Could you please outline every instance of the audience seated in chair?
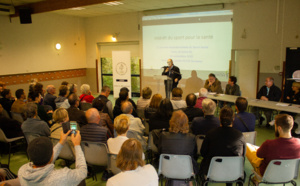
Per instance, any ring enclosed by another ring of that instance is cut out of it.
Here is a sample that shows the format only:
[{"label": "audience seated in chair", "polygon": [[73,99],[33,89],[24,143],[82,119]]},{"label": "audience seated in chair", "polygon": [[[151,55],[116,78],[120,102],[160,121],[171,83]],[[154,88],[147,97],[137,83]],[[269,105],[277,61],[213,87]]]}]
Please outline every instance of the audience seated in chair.
[{"label": "audience seated in chair", "polygon": [[186,101],[187,107],[183,109],[184,113],[187,115],[189,122],[192,122],[195,117],[203,117],[204,115],[203,111],[201,111],[203,110],[195,107],[194,107],[196,103],[197,99],[198,98],[194,95],[196,94],[191,93],[186,96]]},{"label": "audience seated in chair", "polygon": [[44,105],[48,105],[52,107],[53,110],[57,109],[56,108],[55,100],[57,97],[55,95],[56,91],[56,87],[55,89],[54,85],[48,85],[46,88],[47,93],[44,98]]},{"label": "audience seated in chair", "polygon": [[31,135],[38,136],[46,136],[46,137],[50,136],[50,130],[48,125],[45,121],[38,119],[37,118],[37,104],[30,102],[25,105],[24,110],[26,114],[27,118],[28,119],[24,121],[21,127],[24,134],[27,140]]},{"label": "audience seated in chair", "polygon": [[69,121],[68,112],[63,108],[59,108],[54,111],[53,116],[54,123],[50,129],[50,133],[51,133],[50,137],[58,139],[60,139],[61,131],[64,131],[63,123],[68,124],[69,126]]},{"label": "audience seated in chair", "polygon": [[101,91],[100,95],[93,100],[93,102],[97,100],[101,100],[104,104],[105,103],[103,111],[103,113],[105,113],[109,114],[109,115],[111,119],[115,118],[113,116],[113,110],[112,103],[108,98],[110,94],[110,88],[107,86],[103,86],[101,90]]},{"label": "audience seated in chair", "polygon": [[233,128],[234,128],[241,131],[242,132],[250,132],[254,131],[255,127],[255,115],[251,113],[246,112],[247,106],[248,106],[248,102],[246,98],[240,97],[239,97],[236,99],[235,106],[237,114],[236,113],[235,118],[233,124]]},{"label": "audience seated in chair", "polygon": [[150,99],[152,94],[152,91],[150,87],[146,87],[142,89],[142,97],[140,97],[137,101],[137,109],[145,109],[146,105],[148,105],[150,103]]},{"label": "audience seated in chair", "polygon": [[207,98],[203,100],[202,104],[202,108],[204,115],[204,117],[195,117],[193,121],[192,120],[192,125],[191,129],[193,134],[196,135],[205,135],[211,130],[219,127],[220,126],[220,122],[218,118],[214,116],[214,113],[216,109],[216,105],[214,101],[208,98]]},{"label": "audience seated in chair", "polygon": [[202,101],[207,98],[208,92],[209,91],[205,88],[201,88],[199,91],[199,96],[196,102],[195,108],[199,108],[202,109]]},{"label": "audience seated in chair", "polygon": [[133,100],[129,98],[129,92],[128,88],[124,87],[120,89],[119,97],[115,102],[115,106],[113,110],[113,114],[114,118],[123,113],[121,109],[121,104],[122,106],[123,102],[128,101],[132,104],[133,108],[133,110],[132,114],[134,117],[138,117],[137,113],[136,111],[137,107]]},{"label": "audience seated in chair", "polygon": [[6,137],[9,138],[13,138],[23,136],[23,133],[21,129],[21,123],[16,120],[5,117],[2,114],[3,108],[1,104],[0,105],[0,127],[3,131]]},{"label": "audience seated in chair", "polygon": [[228,80],[228,84],[226,85],[225,94],[230,95],[240,96],[240,89],[239,85],[236,84],[237,80],[238,79],[234,76],[230,76]]},{"label": "audience seated in chair", "polygon": [[174,110],[182,109],[187,107],[186,103],[183,99],[182,101],[182,96],[183,92],[181,88],[177,87],[173,89],[172,92],[172,97],[171,102]]},{"label": "audience seated in chair", "polygon": [[11,91],[10,89],[5,89],[1,92],[2,98],[0,98],[0,103],[2,106],[5,111],[6,109],[6,111],[8,114],[11,119],[11,112],[10,114],[12,105],[13,104],[15,100],[12,96]]},{"label": "audience seated in chair", "polygon": [[68,97],[68,101],[70,105],[71,106],[67,109],[68,113],[70,122],[71,121],[76,121],[79,125],[81,127],[87,123],[87,122],[84,111],[78,109],[80,102],[79,104],[79,99],[77,95],[74,93]]},{"label": "audience seated in chair", "polygon": [[92,103],[95,98],[92,95],[92,91],[91,93],[90,86],[88,84],[84,84],[79,88],[81,89],[81,93],[82,93],[79,98],[80,100],[80,102]]},{"label": "audience seated in chair", "polygon": [[67,109],[71,106],[70,105],[68,101],[67,96],[69,95],[69,91],[67,86],[65,85],[61,85],[59,88],[59,95],[55,100],[56,108],[63,108]]},{"label": "audience seated in chair", "polygon": [[81,139],[80,132],[76,130],[76,135],[72,134],[71,137],[73,143],[75,147],[76,156],[76,160],[75,169],[64,168],[62,169],[55,169],[54,163],[58,156],[63,146],[67,140],[67,137],[71,131],[65,134],[61,130],[61,135],[59,143],[53,147],[52,143],[50,139],[46,137],[39,137],[35,139],[29,143],[27,151],[29,158],[31,162],[24,165],[19,169],[18,173],[18,177],[20,180],[21,185],[59,185],[78,185],[83,179],[83,183],[87,175],[87,167],[85,159],[82,150],[80,146]]},{"label": "audience seated in chair", "polygon": [[210,73],[207,80],[205,81],[204,88],[205,88],[209,91],[207,92],[214,92],[220,94],[218,93],[223,93],[222,86],[221,87],[221,82],[216,78],[215,74],[211,73]]},{"label": "audience seated in chair", "polygon": [[68,86],[69,93],[68,97],[72,94],[77,94],[77,85],[76,84],[68,83],[67,88]]},{"label": "audience seated in chair", "polygon": [[39,104],[41,100],[41,94],[37,92],[34,91],[29,93],[29,97],[31,98],[32,102],[36,104],[37,106],[37,110],[39,118],[47,123],[47,124],[52,125],[52,116],[53,110],[48,110],[50,111],[46,112],[43,106]]},{"label": "audience seated in chair", "polygon": [[285,114],[278,114],[275,119],[275,135],[276,139],[270,140],[266,140],[259,148],[251,144],[247,144],[247,149],[246,156],[253,167],[256,173],[262,176],[264,173],[270,161],[276,159],[295,159],[300,158],[300,139],[292,137],[291,132],[293,125],[293,120],[292,116]]},{"label": "audience seated in chair", "polygon": [[144,112],[145,119],[150,119],[157,111],[159,107],[160,103],[162,100],[162,96],[159,94],[154,94],[151,99],[150,103],[147,105],[146,106]]},{"label": "audience seated in chair", "polygon": [[149,164],[145,166],[145,163],[142,158],[143,156],[143,152],[141,143],[135,139],[129,139],[124,142],[118,155],[116,161],[118,169],[119,167],[122,171],[122,172],[114,176],[108,180],[107,185],[108,186],[120,185],[125,186],[139,186],[143,185],[154,186],[158,186],[158,176],[156,171],[153,166]]},{"label": "audience seated in chair", "polygon": [[169,132],[163,131],[162,132],[159,137],[159,142],[154,142],[157,146],[160,154],[171,154],[186,155],[190,155],[192,159],[193,163],[194,172],[198,174],[197,155],[197,146],[195,136],[189,132],[188,118],[187,117],[183,111],[179,110],[180,111],[174,111],[170,120],[170,125]]},{"label": "audience seated in chair", "polygon": [[95,108],[99,111],[100,119],[100,124],[99,122],[100,126],[101,126],[105,127],[109,129],[111,134],[114,134],[114,124],[113,124],[111,119],[108,114],[109,113],[103,113],[103,110],[105,105],[102,101],[101,99],[96,99],[98,100],[94,100],[92,104],[93,108]]},{"label": "audience seated in chair", "polygon": [[150,132],[155,129],[163,129],[168,130],[169,128],[169,121],[171,117],[173,112],[173,108],[172,104],[170,100],[166,98],[167,99],[165,99],[161,101],[158,109],[156,113],[151,117],[150,116],[149,125],[149,130]]},{"label": "audience seated in chair", "polygon": [[212,158],[216,156],[244,156],[245,146],[245,142],[243,134],[239,131],[233,128],[232,128],[234,116],[233,110],[229,107],[223,107],[220,112],[220,118],[221,126],[212,130],[207,133],[202,145],[201,150],[201,154],[203,157],[200,167],[200,172],[201,176],[207,175],[210,163]]},{"label": "audience seated in chair", "polygon": [[100,120],[100,116],[98,110],[94,108],[90,108],[92,109],[87,110],[85,114],[86,114],[86,118],[88,123],[82,127],[81,126],[80,132],[81,130],[82,141],[97,142],[107,143],[107,139],[112,136],[107,128],[99,125]]},{"label": "audience seated in chair", "polygon": [[12,105],[11,110],[11,112],[22,114],[23,114],[24,110],[24,108],[23,108],[27,102],[26,97],[25,91],[22,89],[18,89],[15,93],[15,95],[17,99]]},{"label": "audience seated in chair", "polygon": [[116,131],[117,135],[117,137],[113,138],[109,138],[107,142],[109,150],[110,153],[114,154],[118,154],[120,150],[123,143],[128,139],[127,134],[127,132],[129,128],[129,118],[127,115],[123,114],[122,114],[115,118],[114,123],[114,127]]},{"label": "audience seated in chair", "polygon": [[5,88],[6,90],[6,86],[4,82],[0,81],[0,98],[2,98],[2,92]]}]

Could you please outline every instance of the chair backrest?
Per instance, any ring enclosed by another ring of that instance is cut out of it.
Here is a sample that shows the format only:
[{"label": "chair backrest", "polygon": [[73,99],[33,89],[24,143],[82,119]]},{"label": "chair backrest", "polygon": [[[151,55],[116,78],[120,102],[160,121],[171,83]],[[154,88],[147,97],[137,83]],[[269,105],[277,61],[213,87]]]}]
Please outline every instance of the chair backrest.
[{"label": "chair backrest", "polygon": [[90,103],[85,102],[81,102],[80,104],[80,108],[82,111],[86,111],[91,108],[92,108],[92,104]]},{"label": "chair backrest", "polygon": [[27,144],[28,144],[33,140],[38,137],[40,137],[40,135],[39,134],[25,133],[24,132],[25,139],[26,137]]},{"label": "chair backrest", "polygon": [[103,166],[107,166],[108,164],[108,152],[109,152],[106,144],[105,143],[97,142],[92,142],[82,141],[81,144],[85,157],[87,163],[91,165]]},{"label": "chair backrest", "polygon": [[154,144],[152,132],[149,133],[148,142],[148,148],[147,146],[148,150],[150,150],[155,153],[158,153],[158,149],[156,145]]},{"label": "chair backrest", "polygon": [[19,113],[11,112],[12,119],[16,120],[22,123],[24,122],[24,120],[21,114]]},{"label": "chair backrest", "polygon": [[[70,145],[68,144],[70,143],[66,142],[61,150],[61,151],[58,157],[66,160],[74,161],[75,159],[75,157]],[[52,142],[54,147],[59,141],[59,139],[54,138],[50,137],[50,138]]]},{"label": "chair backrest", "polygon": [[129,138],[133,138],[138,140],[141,144],[144,150],[146,150],[147,145],[146,140],[142,137],[144,136],[141,136],[138,132],[130,130],[128,130],[127,133],[127,137]]},{"label": "chair backrest", "polygon": [[276,160],[273,160],[269,163],[265,172],[262,179],[262,182],[267,182],[274,183],[278,182],[280,183],[284,182],[288,182],[292,180],[298,176],[299,164],[300,159],[281,159]]},{"label": "chair backrest", "polygon": [[244,178],[244,157],[240,156],[233,156],[223,157],[215,156],[217,157],[213,157],[210,163],[209,170],[207,176],[208,179],[212,181],[221,182],[225,182],[238,180],[240,178]]},{"label": "chair backrest", "polygon": [[203,141],[205,137],[205,135],[198,135],[196,136],[197,150],[197,154],[200,155],[200,151],[202,146]]},{"label": "chair backrest", "polygon": [[121,170],[116,166],[116,162],[117,154],[109,154],[109,160],[108,169],[115,175],[121,172]]},{"label": "chair backrest", "polygon": [[3,117],[10,118],[9,114],[8,113],[5,109],[3,109],[2,114]]},{"label": "chair backrest", "polygon": [[142,118],[145,119],[145,115],[144,114],[145,108],[139,108],[137,109],[136,109],[138,117],[142,119]]},{"label": "chair backrest", "polygon": [[245,142],[248,143],[255,145],[256,141],[257,132],[255,131],[251,132],[243,132],[244,138],[245,138]]},{"label": "chair backrest", "polygon": [[1,128],[0,129],[0,142],[8,143],[8,140],[5,134]]},{"label": "chair backrest", "polygon": [[190,178],[195,176],[194,172],[193,171],[193,166],[191,157],[188,155],[181,155],[165,154],[161,154],[160,157],[159,166],[158,175],[162,175],[167,178],[174,179],[190,179]]}]

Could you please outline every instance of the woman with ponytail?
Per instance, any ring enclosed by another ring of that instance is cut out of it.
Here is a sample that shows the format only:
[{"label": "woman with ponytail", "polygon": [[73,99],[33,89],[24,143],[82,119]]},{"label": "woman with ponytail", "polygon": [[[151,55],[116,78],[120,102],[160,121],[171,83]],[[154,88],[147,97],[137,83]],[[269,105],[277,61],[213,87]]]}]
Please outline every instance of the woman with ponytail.
[{"label": "woman with ponytail", "polygon": [[234,118],[234,114],[233,110],[229,107],[225,107],[221,109],[219,117],[220,121],[220,127],[213,129],[207,133],[202,145],[201,150],[201,154],[203,157],[200,168],[200,172],[201,176],[207,175],[209,166],[212,158],[216,156],[244,156],[245,141],[242,133],[236,129],[232,128]]}]

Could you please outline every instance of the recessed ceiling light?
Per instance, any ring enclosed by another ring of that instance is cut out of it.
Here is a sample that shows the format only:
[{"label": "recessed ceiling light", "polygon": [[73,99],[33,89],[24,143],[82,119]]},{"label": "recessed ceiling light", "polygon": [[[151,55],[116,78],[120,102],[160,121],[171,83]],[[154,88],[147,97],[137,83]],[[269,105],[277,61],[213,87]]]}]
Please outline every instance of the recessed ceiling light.
[{"label": "recessed ceiling light", "polygon": [[113,2],[102,3],[109,6],[114,6],[124,4],[124,3],[117,1],[111,1]]},{"label": "recessed ceiling light", "polygon": [[72,10],[84,10],[86,8],[80,7],[77,7],[73,8],[69,8]]}]

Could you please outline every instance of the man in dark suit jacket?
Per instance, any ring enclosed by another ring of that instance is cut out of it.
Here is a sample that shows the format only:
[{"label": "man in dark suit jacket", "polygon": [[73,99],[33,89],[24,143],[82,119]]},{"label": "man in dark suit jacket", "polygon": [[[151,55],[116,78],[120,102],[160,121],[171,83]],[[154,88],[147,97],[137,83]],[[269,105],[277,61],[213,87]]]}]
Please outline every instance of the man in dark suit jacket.
[{"label": "man in dark suit jacket", "polygon": [[[176,66],[173,65],[173,63],[172,59],[168,59],[167,63],[168,65],[168,67],[164,68],[164,72],[163,70],[162,75],[166,75],[170,78],[172,79],[172,81],[169,82],[168,83],[166,79],[165,81],[166,98],[170,98],[170,93],[173,89],[173,88],[177,87],[178,84],[180,79],[181,79],[180,69]],[[170,83],[170,82],[171,82],[171,86]]]},{"label": "man in dark suit jacket", "polygon": [[[261,100],[268,101],[280,101],[281,95],[281,91],[278,87],[274,85],[274,78],[272,77],[267,77],[265,83],[265,84],[259,91],[256,98]],[[272,110],[268,109],[262,109],[267,119],[267,123],[266,125],[267,127],[270,126],[269,123],[271,120]],[[259,109],[255,108],[254,109],[254,114],[255,114],[257,119],[260,118],[260,125],[261,125],[264,119],[261,115],[257,110]]]}]

